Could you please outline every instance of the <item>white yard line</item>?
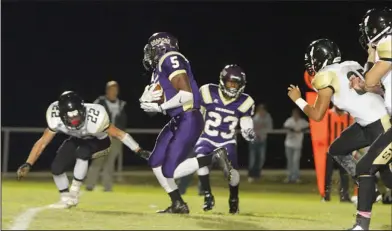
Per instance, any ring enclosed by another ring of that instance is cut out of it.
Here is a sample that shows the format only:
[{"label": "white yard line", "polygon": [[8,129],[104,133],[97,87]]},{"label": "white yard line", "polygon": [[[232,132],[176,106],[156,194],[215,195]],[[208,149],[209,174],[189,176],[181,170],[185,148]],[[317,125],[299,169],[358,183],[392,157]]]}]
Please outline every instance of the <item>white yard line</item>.
[{"label": "white yard line", "polygon": [[[10,230],[26,230],[29,228],[30,224],[33,220],[36,215],[40,212],[47,209],[54,209],[50,207],[52,204],[49,205],[40,207],[35,207],[27,209],[26,211],[16,216],[12,224],[9,229]],[[79,197],[85,192],[83,191],[81,191]]]}]

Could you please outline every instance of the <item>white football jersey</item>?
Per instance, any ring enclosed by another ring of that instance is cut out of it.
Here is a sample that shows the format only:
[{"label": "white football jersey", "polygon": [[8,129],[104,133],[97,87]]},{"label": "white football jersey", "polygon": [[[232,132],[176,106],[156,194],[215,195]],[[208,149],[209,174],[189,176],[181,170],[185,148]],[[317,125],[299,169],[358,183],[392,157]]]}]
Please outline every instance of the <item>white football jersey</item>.
[{"label": "white football jersey", "polygon": [[86,107],[86,118],[83,126],[79,130],[74,129],[70,129],[66,127],[60,118],[59,115],[58,101],[56,101],[51,104],[47,110],[46,114],[46,118],[49,129],[55,132],[61,132],[71,136],[83,139],[90,139],[95,137],[99,139],[103,139],[107,137],[106,129],[108,128],[110,124],[108,115],[105,109],[102,105],[96,104],[91,104],[87,103],[83,105]]},{"label": "white football jersey", "polygon": [[[380,59],[386,61],[392,62],[392,35],[388,35],[380,40],[377,44],[376,49],[375,62],[379,61]],[[392,83],[391,79],[392,73],[390,69],[389,71],[381,80],[382,83],[385,89],[384,101],[388,111],[389,115],[391,115],[392,109],[392,87]]]},{"label": "white football jersey", "polygon": [[356,122],[362,126],[365,126],[378,120],[387,115],[387,112],[385,107],[383,98],[380,95],[368,92],[363,94],[363,93],[358,92],[354,89],[349,89],[349,79],[353,74],[359,77],[363,78],[362,74],[364,70],[361,65],[354,61],[346,61],[342,63],[338,63],[327,66],[318,72],[312,81],[312,84],[316,91],[324,88],[331,87],[334,91],[331,101],[339,108],[349,113],[355,118]]}]

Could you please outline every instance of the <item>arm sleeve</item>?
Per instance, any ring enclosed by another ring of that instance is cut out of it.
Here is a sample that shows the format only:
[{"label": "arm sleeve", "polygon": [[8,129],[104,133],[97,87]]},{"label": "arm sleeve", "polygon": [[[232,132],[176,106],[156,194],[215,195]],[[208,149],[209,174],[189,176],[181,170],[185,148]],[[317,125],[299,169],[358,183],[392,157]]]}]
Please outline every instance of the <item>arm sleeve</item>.
[{"label": "arm sleeve", "polygon": [[243,116],[245,117],[241,117],[240,122],[241,131],[242,130],[244,130],[253,129],[254,127],[253,121],[251,117],[249,116]]},{"label": "arm sleeve", "polygon": [[187,73],[187,66],[188,62],[186,59],[181,53],[177,52],[168,52],[160,59],[158,67],[161,72],[165,73],[164,77],[165,75],[170,80],[178,74]]}]

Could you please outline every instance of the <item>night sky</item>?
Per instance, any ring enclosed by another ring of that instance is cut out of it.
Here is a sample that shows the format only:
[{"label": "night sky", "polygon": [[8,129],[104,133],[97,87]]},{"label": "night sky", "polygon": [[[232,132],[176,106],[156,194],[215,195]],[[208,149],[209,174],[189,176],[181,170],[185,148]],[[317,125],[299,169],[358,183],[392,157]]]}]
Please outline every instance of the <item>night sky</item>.
[{"label": "night sky", "polygon": [[[151,78],[145,72],[141,62],[143,55],[143,48],[149,36],[155,32],[164,31],[170,32],[179,39],[180,51],[190,60],[196,80],[200,86],[207,83],[217,83],[220,71],[226,64],[237,63],[246,71],[248,81],[245,92],[251,95],[257,103],[266,103],[273,117],[275,128],[281,128],[294,106],[287,96],[287,86],[291,83],[299,84],[303,91],[308,90],[303,81],[304,64],[303,60],[306,47],[313,39],[328,38],[336,42],[340,48],[344,60],[352,59],[364,64],[367,55],[358,42],[358,25],[367,9],[378,6],[371,2],[218,2],[165,2],[110,1],[105,2],[93,1],[66,1],[44,2],[2,1],[2,61],[1,66],[2,126],[27,126],[46,127],[45,110],[65,90],[75,90],[87,101],[93,101],[104,92],[105,83],[110,80],[118,80],[121,90],[121,98],[128,102],[129,127],[138,127],[161,128],[169,117],[162,116],[148,117],[139,107],[138,99]],[[21,157],[10,162],[23,162],[38,135],[17,138],[23,141],[25,147],[20,147],[20,141],[14,141],[10,150]],[[155,136],[134,136],[148,148],[152,148]],[[282,136],[277,144],[282,146]]]}]

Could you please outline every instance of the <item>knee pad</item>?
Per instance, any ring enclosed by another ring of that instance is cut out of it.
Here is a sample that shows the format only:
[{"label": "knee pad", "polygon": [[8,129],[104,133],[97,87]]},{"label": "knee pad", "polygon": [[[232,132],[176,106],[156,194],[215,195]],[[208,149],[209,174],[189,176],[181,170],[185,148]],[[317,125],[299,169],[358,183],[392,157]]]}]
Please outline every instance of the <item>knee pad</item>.
[{"label": "knee pad", "polygon": [[209,169],[206,165],[205,167],[203,167],[197,170],[197,174],[200,176],[208,175],[209,173]]},{"label": "knee pad", "polygon": [[171,166],[165,165],[163,165],[162,168],[162,172],[164,177],[169,178],[173,178],[174,176],[174,172],[175,168],[174,170]]},{"label": "knee pad", "polygon": [[53,162],[51,165],[51,173],[54,175],[60,175],[64,173],[65,171],[65,167],[67,166],[65,166],[60,163]]},{"label": "knee pad", "polygon": [[232,186],[237,186],[239,184],[240,180],[240,176],[239,172],[235,169],[232,169],[231,172],[231,179],[229,183]]}]

